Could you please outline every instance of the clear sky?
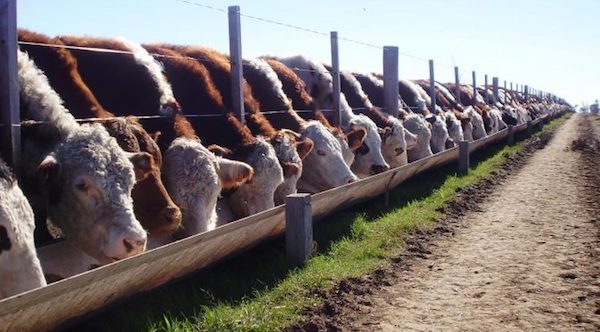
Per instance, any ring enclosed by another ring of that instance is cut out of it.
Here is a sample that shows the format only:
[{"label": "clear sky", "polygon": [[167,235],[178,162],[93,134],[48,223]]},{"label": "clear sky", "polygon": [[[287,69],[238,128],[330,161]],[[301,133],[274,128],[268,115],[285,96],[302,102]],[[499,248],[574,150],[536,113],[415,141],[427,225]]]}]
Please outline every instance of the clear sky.
[{"label": "clear sky", "polygon": [[[180,44],[200,44],[228,53],[227,5],[239,5],[243,14],[285,23],[325,33],[325,35],[302,31],[246,17],[241,18],[243,56],[303,54],[330,64],[330,46],[329,31],[338,31],[339,36],[380,46],[387,45],[398,46],[400,52],[399,65],[401,78],[429,78],[427,59],[435,59],[437,81],[454,81],[452,65],[459,65],[462,81],[471,83],[471,71],[476,69],[479,83],[483,83],[483,75],[498,76],[502,86],[504,80],[533,87],[556,94],[575,104],[600,99],[600,0],[504,0],[500,1],[482,0],[362,0],[327,1],[323,0],[254,0],[228,1],[206,0],[18,0],[18,26],[49,35],[66,34],[125,38],[137,42],[164,42]],[[340,68],[366,72],[382,72],[382,49],[340,40]]]}]

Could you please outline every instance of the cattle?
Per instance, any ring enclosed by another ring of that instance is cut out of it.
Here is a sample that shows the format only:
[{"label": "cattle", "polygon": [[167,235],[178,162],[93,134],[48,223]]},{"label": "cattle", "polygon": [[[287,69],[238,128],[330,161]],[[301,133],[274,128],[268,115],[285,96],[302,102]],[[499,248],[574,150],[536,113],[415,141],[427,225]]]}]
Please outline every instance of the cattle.
[{"label": "cattle", "polygon": [[[355,159],[351,167],[352,171],[360,177],[364,177],[382,172],[388,170],[389,166],[385,161],[381,152],[381,139],[378,133],[377,128],[371,119],[361,114],[357,115],[353,113],[345,98],[344,94],[340,94],[340,112],[341,114],[340,123],[335,123],[341,126],[346,132],[353,129],[361,127],[367,130],[367,136],[364,143],[366,147],[355,150]],[[332,109],[333,95],[332,79],[331,75],[323,65],[305,57],[300,55],[277,59],[295,71],[300,78],[305,82],[308,91],[319,108]]]},{"label": "cattle", "polygon": [[4,298],[46,285],[34,244],[34,218],[33,211],[28,201],[23,194],[12,171],[4,161],[0,158],[0,299]]},{"label": "cattle", "polygon": [[[279,186],[275,193],[275,201],[276,205],[283,204],[287,195],[297,192],[297,182],[303,172],[303,159],[313,150],[313,141],[309,138],[305,138],[299,133],[287,128],[276,130],[265,116],[258,109],[249,109],[248,122],[254,123],[251,127],[259,128],[259,133],[270,138],[284,170],[284,183]],[[261,59],[250,59],[244,61],[244,75],[262,108],[268,113],[287,112],[292,110],[292,104],[283,91],[283,86],[277,75],[266,61]]]},{"label": "cattle", "polygon": [[88,254],[104,263],[128,257],[145,250],[146,234],[134,215],[133,204],[130,194],[135,181],[134,165],[138,171],[147,172],[151,157],[148,153],[125,153],[118,145],[115,139],[109,136],[105,128],[98,124],[79,125],[64,106],[59,96],[50,86],[47,79],[24,52],[18,51],[18,72],[21,100],[21,113],[24,120],[42,121],[42,125],[33,125],[24,132],[21,172],[24,188],[29,188],[28,197],[32,203],[47,211],[50,221],[61,229],[64,236]]},{"label": "cattle", "polygon": [[408,161],[411,162],[434,155],[430,147],[431,135],[431,124],[426,121],[420,114],[413,114],[415,113],[406,115],[403,122],[403,126],[417,137],[417,143],[415,147],[408,151]]},{"label": "cattle", "polygon": [[167,187],[175,200],[182,210],[183,216],[182,228],[175,234],[179,238],[211,230],[217,226],[217,215],[216,211],[217,201],[222,189],[231,189],[240,186],[251,179],[253,174],[253,168],[245,163],[216,156],[203,145],[202,145],[190,123],[180,114],[175,114],[174,119],[174,126],[177,138],[171,144],[165,153],[164,177]]},{"label": "cattle", "polygon": [[[162,156],[158,147],[152,138],[134,117],[117,118],[103,107],[89,88],[85,83],[79,72],[77,60],[68,49],[61,48],[45,47],[25,44],[20,46],[22,50],[27,51],[36,64],[46,75],[51,85],[59,94],[64,101],[65,106],[77,118],[97,118],[99,123],[106,127],[110,135],[116,138],[119,146],[128,152],[149,152],[153,158],[149,167],[152,171],[144,173],[145,177],[138,177],[131,194],[134,202],[134,211],[137,218],[152,237],[168,235],[178,228],[181,221],[181,214],[178,207],[172,201],[162,183],[160,169],[162,162]],[[19,30],[19,40],[39,43],[63,45],[60,40],[24,30]],[[140,171],[135,174],[140,175]]]},{"label": "cattle", "polygon": [[340,73],[341,89],[348,101],[349,105],[359,113],[366,115],[377,125],[382,141],[382,153],[387,163],[392,167],[398,167],[408,163],[406,151],[412,148],[416,145],[416,137],[406,130],[398,119],[382,112],[372,104],[368,97],[363,90],[360,83],[350,72],[342,71]]},{"label": "cattle", "polygon": [[[357,177],[353,174],[349,167],[352,163],[354,158],[352,151],[358,149],[363,143],[367,132],[361,128],[356,128],[344,134],[339,128],[331,126],[328,120],[318,111],[300,112],[304,117],[300,117],[298,113],[291,109],[286,112],[277,112],[264,114],[276,129],[287,128],[299,133],[303,137],[310,138],[313,142],[314,146],[312,150],[303,161],[303,174],[298,183],[298,190],[305,192],[315,193],[356,181]],[[294,71],[275,59],[265,59],[277,75],[287,96],[291,100],[293,107],[295,99],[297,105],[305,110],[312,108],[313,103],[312,98],[306,91],[303,82]]]},{"label": "cattle", "polygon": [[[182,113],[189,117],[201,141],[212,151],[221,156],[225,156],[248,164],[255,170],[252,180],[234,189],[226,191],[225,198],[234,215],[239,218],[265,210],[274,206],[274,193],[276,189],[283,181],[283,171],[272,146],[262,137],[254,137],[248,128],[240,123],[223,105],[223,97],[202,62],[193,58],[195,47],[184,48],[171,45],[143,45],[146,49],[151,51],[163,64],[165,74],[181,107]],[[205,107],[195,99],[210,100]],[[191,54],[183,54],[178,51],[191,51]]]}]

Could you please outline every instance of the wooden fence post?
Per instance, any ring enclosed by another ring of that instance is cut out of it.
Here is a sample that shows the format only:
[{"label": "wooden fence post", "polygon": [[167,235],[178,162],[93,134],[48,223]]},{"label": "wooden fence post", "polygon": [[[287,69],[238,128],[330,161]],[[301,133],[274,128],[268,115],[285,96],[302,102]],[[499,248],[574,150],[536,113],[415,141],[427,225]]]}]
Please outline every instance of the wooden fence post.
[{"label": "wooden fence post", "polygon": [[231,76],[231,91],[232,109],[242,124],[245,124],[244,102],[243,81],[243,69],[242,56],[241,35],[240,6],[228,6],[229,28],[229,44],[230,54]]},{"label": "wooden fence post", "polygon": [[467,141],[460,141],[459,144],[459,160],[458,171],[460,175],[464,175],[468,174],[468,172],[470,165],[469,146],[469,142]]},{"label": "wooden fence post", "polygon": [[507,85],[507,81],[505,79],[504,82],[504,104],[506,104],[508,95]]},{"label": "wooden fence post", "polygon": [[340,97],[341,91],[340,78],[339,63],[338,40],[338,35],[337,31],[331,31],[330,34],[331,46],[331,50],[333,86],[333,109],[335,122],[337,125],[341,125],[341,120]]},{"label": "wooden fence post", "polygon": [[286,197],[286,210],[285,214],[286,222],[286,253],[288,264],[292,266],[301,266],[310,256],[312,252],[313,235],[312,222],[311,195],[307,193],[292,194]]},{"label": "wooden fence post", "polygon": [[435,114],[436,104],[435,83],[434,64],[434,63],[433,59],[430,59],[429,62],[430,83],[430,91],[431,105],[431,109],[430,111],[434,114]]},{"label": "wooden fence post", "polygon": [[20,159],[21,130],[20,125],[19,86],[18,80],[17,63],[17,53],[16,0],[0,0],[0,134],[1,154],[6,162],[10,165],[17,171]]},{"label": "wooden fence post", "polygon": [[457,65],[456,66],[454,67],[455,81],[455,90],[456,100],[458,104],[461,104],[460,91],[459,69]]},{"label": "wooden fence post", "polygon": [[507,145],[511,146],[514,145],[514,126],[512,125],[508,125],[507,130]]},{"label": "wooden fence post", "polygon": [[529,94],[529,89],[528,85],[525,85],[524,88],[524,98],[526,104],[528,102]]},{"label": "wooden fence post", "polygon": [[384,92],[385,110],[389,115],[398,116],[399,102],[399,90],[398,67],[398,47],[392,46],[384,46],[383,53],[383,63],[384,85]]}]

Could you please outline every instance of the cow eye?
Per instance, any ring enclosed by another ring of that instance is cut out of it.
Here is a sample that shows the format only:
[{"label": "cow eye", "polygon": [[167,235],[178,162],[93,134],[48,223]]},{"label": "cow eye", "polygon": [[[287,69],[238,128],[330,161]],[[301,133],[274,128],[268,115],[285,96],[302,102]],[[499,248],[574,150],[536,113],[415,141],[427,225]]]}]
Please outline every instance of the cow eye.
[{"label": "cow eye", "polygon": [[326,154],[326,152],[322,150],[317,150],[317,154],[321,156],[325,156]]},{"label": "cow eye", "polygon": [[369,147],[365,144],[363,143],[357,150],[356,148],[356,153],[360,155],[364,155],[368,153],[369,153]]}]

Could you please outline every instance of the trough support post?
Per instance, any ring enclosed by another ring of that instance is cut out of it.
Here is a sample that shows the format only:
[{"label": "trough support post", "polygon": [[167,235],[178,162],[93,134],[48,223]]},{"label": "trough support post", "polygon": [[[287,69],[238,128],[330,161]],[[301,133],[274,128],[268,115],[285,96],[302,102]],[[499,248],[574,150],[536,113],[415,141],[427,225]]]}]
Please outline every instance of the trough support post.
[{"label": "trough support post", "polygon": [[17,68],[17,17],[16,0],[0,0],[0,126],[0,130],[1,154],[5,161],[17,171],[20,159],[21,130],[20,123],[19,86]]},{"label": "trough support post", "polygon": [[383,64],[384,86],[384,104],[386,113],[397,117],[399,110],[399,99],[398,58],[398,47],[392,46],[384,46],[383,53]]},{"label": "trough support post", "polygon": [[437,99],[436,101],[435,86],[434,63],[433,59],[430,59],[429,62],[430,85],[430,89],[431,107],[431,113],[435,114],[436,105]]},{"label": "trough support post", "polygon": [[459,67],[457,66],[454,67],[455,81],[455,90],[456,100],[458,104],[461,104],[460,93],[460,88],[459,71]]},{"label": "trough support post", "polygon": [[514,145],[514,126],[512,125],[508,125],[507,130],[507,145],[511,146]]},{"label": "trough support post", "polygon": [[338,35],[337,31],[330,31],[331,47],[331,59],[333,83],[333,109],[335,122],[337,125],[341,125],[341,120],[340,97],[341,92],[340,77],[339,61],[338,42]]},{"label": "trough support post", "polygon": [[472,104],[475,105],[477,104],[476,96],[477,96],[476,76],[476,72],[474,71],[472,71],[472,81],[473,87],[472,85],[473,91],[473,95]]},{"label": "trough support post", "polygon": [[464,175],[468,174],[470,160],[469,151],[469,142],[467,141],[460,141],[459,144],[459,160],[458,171],[460,175]]},{"label": "trough support post", "polygon": [[239,6],[228,6],[229,30],[229,44],[230,54],[231,76],[231,91],[232,109],[242,124],[245,124],[244,103],[243,80],[243,68],[242,57],[241,34],[240,9]]},{"label": "trough support post", "polygon": [[530,137],[532,136],[533,130],[532,120],[527,120],[527,126],[526,133],[527,131],[527,136]]},{"label": "trough support post", "polygon": [[497,102],[499,101],[499,93],[498,88],[499,88],[498,84],[499,82],[498,77],[493,77],[493,93],[494,97]]},{"label": "trough support post", "polygon": [[286,223],[286,255],[288,264],[292,266],[302,266],[311,255],[312,251],[313,236],[312,223],[311,194],[306,193],[292,194],[286,197],[286,209],[285,213]]}]

